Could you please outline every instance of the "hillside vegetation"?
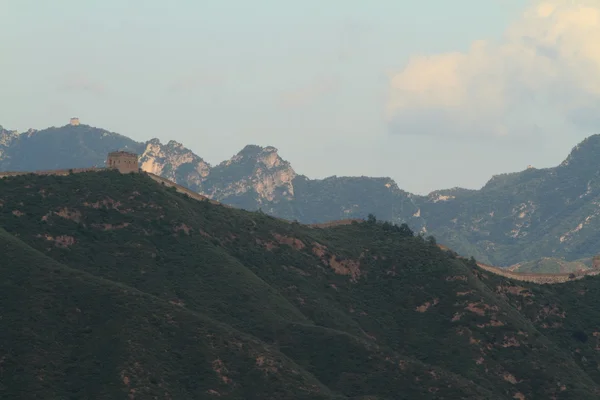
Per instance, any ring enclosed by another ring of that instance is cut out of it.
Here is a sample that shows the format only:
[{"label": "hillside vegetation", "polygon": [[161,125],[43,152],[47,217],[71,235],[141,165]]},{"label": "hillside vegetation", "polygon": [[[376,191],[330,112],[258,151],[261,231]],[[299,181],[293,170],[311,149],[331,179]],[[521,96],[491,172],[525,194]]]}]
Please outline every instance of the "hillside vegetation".
[{"label": "hillside vegetation", "polygon": [[595,398],[600,395],[598,311],[592,306],[600,300],[600,280],[593,278],[551,287],[516,283],[481,271],[473,262],[458,259],[402,226],[374,221],[317,228],[195,200],[157,183],[143,174],[124,175],[108,171],[60,176],[25,175],[0,180],[0,310],[4,329],[0,330],[0,398],[29,399],[190,399],[457,399]]}]

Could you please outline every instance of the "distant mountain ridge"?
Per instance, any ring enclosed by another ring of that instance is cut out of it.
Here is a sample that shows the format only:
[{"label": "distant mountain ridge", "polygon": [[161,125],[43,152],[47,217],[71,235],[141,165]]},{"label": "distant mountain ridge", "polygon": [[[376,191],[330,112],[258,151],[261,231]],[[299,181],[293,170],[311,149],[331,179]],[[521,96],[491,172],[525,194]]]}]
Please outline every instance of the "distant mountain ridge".
[{"label": "distant mountain ridge", "polygon": [[493,176],[480,191],[457,188],[433,191],[425,197],[402,191],[391,178],[353,177],[331,177],[323,179],[311,179],[296,172],[289,163],[280,157],[277,148],[248,145],[229,160],[212,166],[182,144],[172,140],[163,145],[157,138],[141,144],[122,135],[84,125],[68,126],[21,133],[0,129],[0,170],[27,170],[102,166],[107,152],[119,148],[132,150],[140,154],[140,167],[178,183],[208,197],[233,206],[250,210],[260,209],[267,214],[304,223],[318,223],[342,219],[363,218],[373,213],[378,219],[407,224],[424,235],[434,235],[440,242],[463,254],[493,265],[506,266],[550,257],[570,261],[591,257],[600,251],[600,161],[600,135],[594,135],[581,142],[559,166],[545,169],[529,168],[523,171]]}]

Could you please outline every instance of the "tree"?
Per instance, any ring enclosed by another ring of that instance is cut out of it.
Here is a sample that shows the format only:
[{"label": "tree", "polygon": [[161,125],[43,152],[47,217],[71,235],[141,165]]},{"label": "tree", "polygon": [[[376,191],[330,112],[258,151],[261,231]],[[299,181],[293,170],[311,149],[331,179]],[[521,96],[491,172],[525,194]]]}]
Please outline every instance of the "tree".
[{"label": "tree", "polygon": [[408,237],[409,236],[414,236],[414,233],[406,223],[402,223],[398,229],[401,234]]}]

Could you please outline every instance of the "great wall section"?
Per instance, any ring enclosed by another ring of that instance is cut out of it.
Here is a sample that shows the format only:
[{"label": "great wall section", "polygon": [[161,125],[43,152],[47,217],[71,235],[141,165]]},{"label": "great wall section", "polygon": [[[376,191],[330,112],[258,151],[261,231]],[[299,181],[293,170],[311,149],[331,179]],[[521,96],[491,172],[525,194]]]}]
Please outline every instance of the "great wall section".
[{"label": "great wall section", "polygon": [[102,171],[106,170],[105,168],[91,167],[89,168],[82,168],[64,169],[50,170],[28,171],[12,171],[0,172],[0,179],[3,178],[17,176],[33,174],[38,175],[52,175],[65,176],[73,173],[94,172]]},{"label": "great wall section", "polygon": [[481,263],[477,263],[478,267],[484,270],[510,279],[527,282],[530,282],[538,284],[552,284],[563,283],[584,278],[586,276],[593,276],[600,275],[600,270],[595,269],[575,271],[571,273],[541,274],[523,273],[510,271],[506,269],[495,267]]},{"label": "great wall section", "polygon": [[[519,281],[528,282],[539,284],[552,284],[565,283],[570,281],[582,279],[587,276],[593,276],[600,275],[600,268],[595,268],[587,270],[580,270],[568,273],[537,274],[535,273],[523,273],[511,271],[507,268],[501,268],[477,262],[477,266],[483,270],[507,278]],[[438,245],[439,249],[456,254],[449,248],[443,245]]]},{"label": "great wall section", "polygon": [[209,198],[182,186],[167,179],[154,174],[149,172],[142,172],[158,183],[162,184],[167,187],[175,188],[177,192],[188,195],[189,197],[199,201],[208,201],[214,204],[221,205],[227,207],[231,207],[229,206]]},{"label": "great wall section", "polygon": [[[110,170],[118,170],[122,173],[142,173],[158,183],[167,187],[173,188],[178,192],[186,195],[193,199],[200,201],[208,201],[213,204],[231,207],[202,195],[167,179],[149,172],[143,171],[137,166],[137,155],[120,151],[109,153],[106,164],[107,168],[96,167],[30,171],[12,171],[0,172],[0,179],[31,174],[40,175],[50,175],[65,176],[76,173],[93,172],[98,172]],[[530,273],[522,273],[511,271],[505,268],[496,267],[477,262],[477,266],[483,270],[510,279],[538,284],[558,284],[581,279],[587,276],[595,276],[600,275],[600,268],[595,268],[588,270],[581,270],[570,273],[540,274]],[[357,219],[344,219],[346,220],[331,221],[323,223],[306,225],[312,228],[324,228],[347,225],[363,220]],[[447,246],[437,245],[441,250],[452,252]],[[291,221],[281,220],[287,222]]]},{"label": "great wall section", "polygon": [[[65,176],[76,173],[108,171],[111,168],[105,168],[93,167],[91,168],[84,168],[64,169],[50,170],[28,171],[18,171],[0,172],[0,179],[10,177],[26,175],[32,174],[37,175],[48,175]],[[141,171],[140,173],[145,174],[158,183],[168,187],[174,188],[177,192],[188,195],[189,197],[199,201],[208,201],[214,204],[217,204],[229,207],[230,206],[225,205],[200,194],[160,176],[153,174],[153,173]]]}]

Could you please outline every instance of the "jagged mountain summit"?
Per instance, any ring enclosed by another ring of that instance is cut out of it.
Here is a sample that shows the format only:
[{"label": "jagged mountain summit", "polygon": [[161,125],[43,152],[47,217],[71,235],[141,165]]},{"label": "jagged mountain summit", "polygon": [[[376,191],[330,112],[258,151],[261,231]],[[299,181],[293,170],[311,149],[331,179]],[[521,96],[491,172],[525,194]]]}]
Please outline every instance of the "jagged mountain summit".
[{"label": "jagged mountain summit", "polygon": [[0,179],[0,306],[5,329],[0,330],[0,399],[118,398],[335,400],[448,399],[591,399],[600,396],[598,309],[600,277],[589,277],[563,284],[541,286],[501,278],[413,233],[409,228],[375,220],[317,228],[195,199],[155,182],[148,174],[121,174],[116,169],[59,176],[28,174]]},{"label": "jagged mountain summit", "polygon": [[144,143],[136,142],[124,136],[84,125],[69,126],[19,134],[0,130],[0,170],[28,170],[87,167],[101,164],[106,153],[117,148],[127,149],[139,153],[141,168],[169,179],[220,202],[249,210],[259,210],[278,217],[305,223],[317,223],[346,218],[364,218],[369,214],[396,223],[406,223],[418,232],[436,236],[438,240],[464,255],[472,255],[486,263],[504,266],[550,257],[567,262],[593,257],[600,250],[600,223],[597,217],[600,192],[598,153],[600,149],[600,135],[591,136],[575,147],[563,163],[554,168],[541,169],[529,168],[524,171],[494,176],[480,191],[457,188],[434,191],[425,197],[402,191],[391,178],[353,177],[331,177],[324,179],[311,179],[296,172],[274,147],[248,146],[229,159],[213,167],[182,144],[172,140],[163,145],[157,138]]}]

